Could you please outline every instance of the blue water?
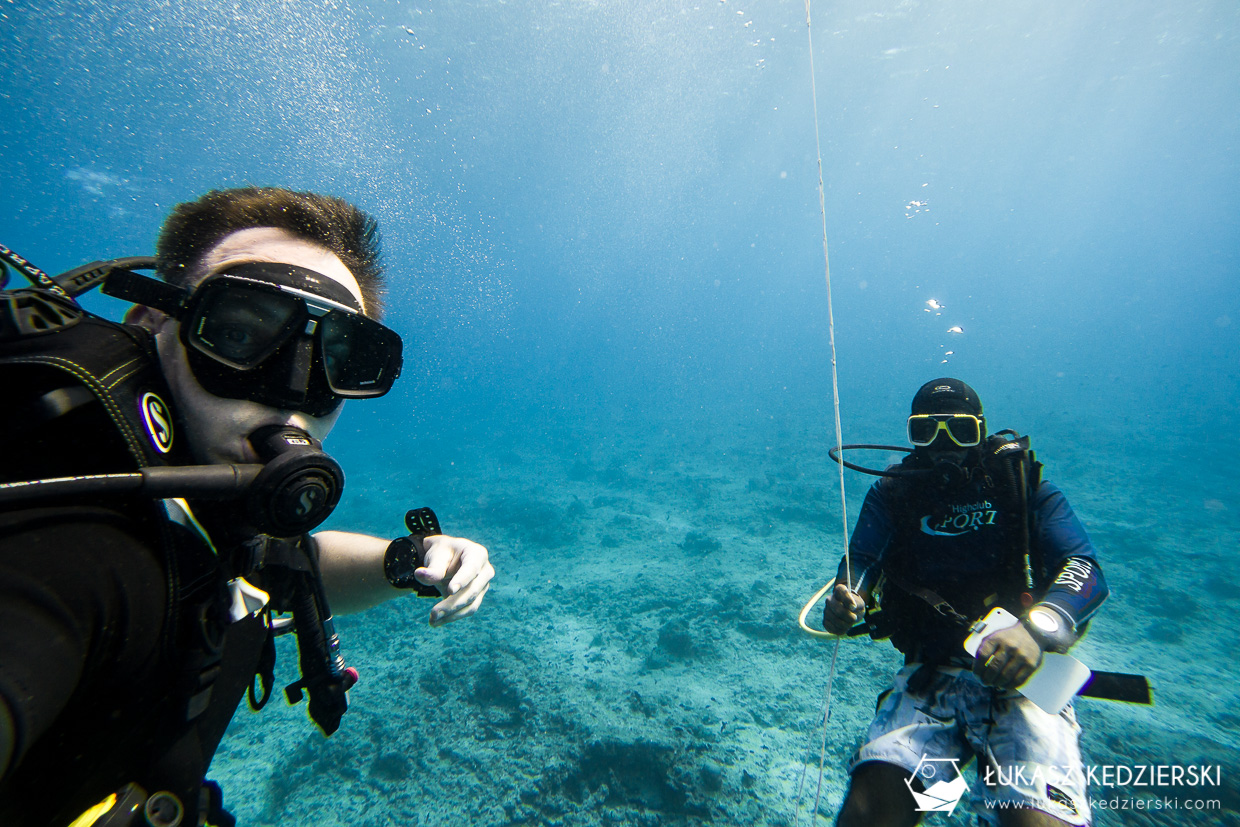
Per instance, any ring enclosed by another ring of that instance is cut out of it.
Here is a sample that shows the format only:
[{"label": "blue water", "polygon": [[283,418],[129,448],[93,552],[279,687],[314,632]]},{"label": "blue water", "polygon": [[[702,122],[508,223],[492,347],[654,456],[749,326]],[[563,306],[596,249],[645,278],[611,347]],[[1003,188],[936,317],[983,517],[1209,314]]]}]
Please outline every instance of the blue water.
[{"label": "blue water", "polygon": [[[327,445],[349,472],[349,490],[331,525],[395,536],[406,507],[433,504],[450,530],[487,544],[500,574],[479,616],[441,631],[424,627],[427,606],[409,598],[341,622],[347,656],[364,674],[343,731],[325,741],[297,708],[239,714],[215,765],[244,824],[791,824],[802,764],[816,785],[816,735],[830,649],[795,632],[795,610],[834,569],[841,547],[838,480],[824,450],[834,440],[824,271],[805,16],[801,2],[284,2],[134,3],[25,2],[0,8],[0,170],[6,185],[0,240],[52,273],[103,257],[149,253],[170,206],[220,186],[275,184],[340,194],[375,214],[383,227],[391,281],[388,322],[406,338],[406,376],[386,399],[351,406]],[[1079,651],[1098,667],[1151,674],[1158,696],[1153,711],[1082,701],[1085,748],[1097,762],[1228,763],[1220,813],[1098,813],[1098,824],[1238,823],[1236,659],[1233,648],[1240,499],[1233,457],[1240,444],[1240,210],[1240,12],[1232,2],[854,2],[815,5],[813,32],[844,441],[900,443],[908,399],[924,380],[958,375],[980,391],[991,425],[1026,431],[1098,543],[1115,595]],[[827,738],[824,820],[843,794],[845,762],[895,661],[887,644],[851,642],[842,653]],[[848,478],[850,520],[868,480]]]}]

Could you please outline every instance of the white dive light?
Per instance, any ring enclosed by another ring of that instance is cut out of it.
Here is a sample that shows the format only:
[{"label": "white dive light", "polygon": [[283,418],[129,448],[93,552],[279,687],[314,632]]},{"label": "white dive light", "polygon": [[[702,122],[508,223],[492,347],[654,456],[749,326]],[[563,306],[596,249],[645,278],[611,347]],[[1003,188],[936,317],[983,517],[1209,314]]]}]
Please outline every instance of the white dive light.
[{"label": "white dive light", "polygon": [[1049,635],[1053,635],[1059,632],[1063,624],[1057,614],[1051,610],[1041,607],[1034,607],[1028,614],[1028,620],[1040,630]]}]

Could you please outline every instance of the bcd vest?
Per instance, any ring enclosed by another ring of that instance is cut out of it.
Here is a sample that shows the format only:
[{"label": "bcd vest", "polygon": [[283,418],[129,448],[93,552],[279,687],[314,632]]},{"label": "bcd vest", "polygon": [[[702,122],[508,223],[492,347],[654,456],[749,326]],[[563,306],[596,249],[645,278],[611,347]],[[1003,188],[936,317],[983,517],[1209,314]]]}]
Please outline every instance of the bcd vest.
[{"label": "bcd vest", "polygon": [[[1046,583],[1038,548],[1032,543],[1031,499],[1039,483],[1041,467],[1028,447],[1029,439],[1004,431],[989,438],[974,461],[966,466],[968,479],[960,485],[939,484],[924,477],[902,477],[885,481],[895,529],[892,542],[884,556],[878,636],[890,636],[898,649],[925,659],[955,655],[967,632],[967,624],[999,604],[1019,615],[1026,591],[1031,593]],[[905,462],[915,468],[916,456]],[[928,645],[932,652],[919,651]]]},{"label": "bcd vest", "polygon": [[[0,292],[0,384],[10,396],[0,408],[0,438],[3,442],[0,482],[129,472],[156,466],[189,464],[191,459],[176,418],[151,335],[140,328],[109,322],[48,291],[33,288]],[[228,625],[223,583],[226,573],[204,533],[176,503],[135,496],[115,501],[119,510],[147,515],[158,528],[158,542],[167,574],[166,661],[180,664],[166,722],[152,746],[149,766],[134,768],[134,780],[149,790],[171,790],[184,802],[188,824],[197,816],[199,794],[206,768],[242,695],[250,684],[269,632],[262,617],[254,617]],[[39,501],[39,507],[55,506],[56,498]]]}]

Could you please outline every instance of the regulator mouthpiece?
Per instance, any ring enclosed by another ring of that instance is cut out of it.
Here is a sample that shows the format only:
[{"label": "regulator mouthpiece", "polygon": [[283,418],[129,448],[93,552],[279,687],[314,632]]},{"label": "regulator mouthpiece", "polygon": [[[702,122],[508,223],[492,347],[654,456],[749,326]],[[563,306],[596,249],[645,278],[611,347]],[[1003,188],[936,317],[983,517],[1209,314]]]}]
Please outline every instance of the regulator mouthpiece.
[{"label": "regulator mouthpiece", "polygon": [[967,469],[957,462],[950,460],[937,460],[930,472],[931,478],[944,487],[959,487],[968,482],[969,477]]},{"label": "regulator mouthpiece", "polygon": [[338,503],[344,487],[344,473],[337,462],[321,450],[321,444],[307,433],[292,426],[271,425],[260,428],[248,437],[265,466],[250,486],[248,501],[249,515],[258,531],[275,536],[288,537],[303,534],[319,526],[331,514]]}]

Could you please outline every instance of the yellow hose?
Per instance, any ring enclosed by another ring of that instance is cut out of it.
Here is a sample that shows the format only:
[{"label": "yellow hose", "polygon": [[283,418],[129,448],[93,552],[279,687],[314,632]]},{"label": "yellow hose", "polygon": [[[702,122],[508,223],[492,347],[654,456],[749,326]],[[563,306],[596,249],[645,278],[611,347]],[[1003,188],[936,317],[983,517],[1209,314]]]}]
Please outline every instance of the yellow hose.
[{"label": "yellow hose", "polygon": [[836,580],[833,578],[816,593],[803,607],[798,617],[798,624],[803,631],[812,636],[818,638],[837,638],[841,636],[825,631],[817,630],[810,627],[806,622],[806,618],[809,612],[818,601],[834,587]]}]

